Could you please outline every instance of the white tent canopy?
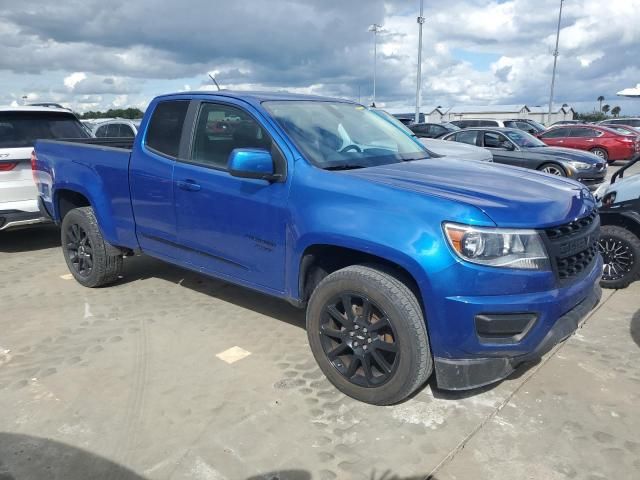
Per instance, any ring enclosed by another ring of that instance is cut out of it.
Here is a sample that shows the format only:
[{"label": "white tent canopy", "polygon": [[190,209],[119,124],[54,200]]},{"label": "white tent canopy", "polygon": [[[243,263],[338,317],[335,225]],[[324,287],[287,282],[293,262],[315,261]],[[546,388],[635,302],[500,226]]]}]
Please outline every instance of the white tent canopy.
[{"label": "white tent canopy", "polygon": [[627,88],[618,92],[617,93],[618,96],[633,97],[640,97],[640,83],[635,86],[637,87]]}]

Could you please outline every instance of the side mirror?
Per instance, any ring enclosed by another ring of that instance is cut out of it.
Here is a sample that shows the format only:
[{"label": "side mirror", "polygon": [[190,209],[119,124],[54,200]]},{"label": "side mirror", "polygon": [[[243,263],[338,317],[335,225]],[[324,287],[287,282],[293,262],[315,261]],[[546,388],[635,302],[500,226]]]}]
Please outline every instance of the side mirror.
[{"label": "side mirror", "polygon": [[274,163],[270,152],[264,149],[254,148],[237,148],[232,151],[228,160],[228,171],[233,176],[241,178],[257,179],[266,180],[272,182],[280,179],[281,175],[274,173]]}]

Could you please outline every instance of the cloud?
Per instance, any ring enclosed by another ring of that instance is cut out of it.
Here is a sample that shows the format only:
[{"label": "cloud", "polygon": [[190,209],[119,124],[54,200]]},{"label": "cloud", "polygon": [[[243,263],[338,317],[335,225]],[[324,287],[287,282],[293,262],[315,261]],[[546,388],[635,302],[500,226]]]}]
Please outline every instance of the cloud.
[{"label": "cloud", "polygon": [[[340,96],[369,102],[372,90],[373,35],[366,30],[370,23],[383,23],[385,32],[379,35],[377,91],[378,104],[412,105],[415,89],[417,53],[417,3],[398,0],[286,0],[227,2],[190,0],[188,8],[157,0],[124,1],[68,0],[64,2],[0,0],[0,41],[4,48],[0,60],[0,102],[9,103],[29,92],[42,98],[58,98],[76,108],[84,108],[83,96],[99,97],[103,108],[124,102],[141,105],[158,93],[211,86],[206,73],[214,70],[219,83],[225,88],[280,89]],[[450,0],[445,4],[426,2],[423,46],[423,100],[425,104],[449,105],[461,103],[543,103],[548,100],[558,4],[557,0]],[[610,0],[604,9],[600,0],[585,0],[581,2],[565,2],[560,44],[556,97],[561,103],[592,102],[602,93],[613,105],[615,92],[640,82],[640,68],[629,59],[640,58],[640,0]]]}]

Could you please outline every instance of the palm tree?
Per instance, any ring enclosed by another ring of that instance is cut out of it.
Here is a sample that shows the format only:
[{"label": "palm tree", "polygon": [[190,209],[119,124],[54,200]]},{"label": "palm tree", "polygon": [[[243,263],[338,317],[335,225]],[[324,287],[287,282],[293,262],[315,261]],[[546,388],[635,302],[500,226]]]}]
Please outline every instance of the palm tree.
[{"label": "palm tree", "polygon": [[599,103],[600,107],[600,111],[602,111],[602,103],[605,99],[605,97],[601,95],[601,96],[598,97],[597,100]]},{"label": "palm tree", "polygon": [[610,108],[610,105],[606,104],[602,106],[601,110],[605,115],[609,112]]},{"label": "palm tree", "polygon": [[616,106],[611,110],[611,112],[614,117],[618,117],[620,113],[622,107]]}]

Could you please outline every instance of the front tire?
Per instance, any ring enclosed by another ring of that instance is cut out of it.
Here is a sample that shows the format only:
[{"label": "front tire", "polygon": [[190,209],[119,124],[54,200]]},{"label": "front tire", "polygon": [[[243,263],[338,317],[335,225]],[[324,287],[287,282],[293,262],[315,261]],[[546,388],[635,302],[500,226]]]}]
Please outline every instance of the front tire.
[{"label": "front tire", "polygon": [[84,286],[92,288],[102,286],[116,281],[122,270],[123,256],[114,252],[114,248],[106,242],[100,230],[92,207],[81,207],[69,211],[62,221],[61,230],[61,242],[66,263],[71,273],[78,282]]},{"label": "front tire", "polygon": [[546,163],[539,167],[539,171],[552,175],[566,177],[566,173],[562,166],[552,163]]},{"label": "front tire", "polygon": [[379,405],[395,404],[405,399],[426,382],[433,370],[433,365],[425,323],[420,305],[414,294],[404,283],[387,273],[372,267],[356,265],[339,270],[327,276],[312,293],[307,310],[307,333],[311,349],[318,364],[325,375],[333,385],[346,395],[364,402]]},{"label": "front tire", "polygon": [[630,231],[622,227],[608,225],[602,227],[599,244],[599,248],[604,261],[603,274],[601,281],[601,286],[605,288],[616,289],[620,289],[625,288],[636,279],[640,278],[640,239]]}]

